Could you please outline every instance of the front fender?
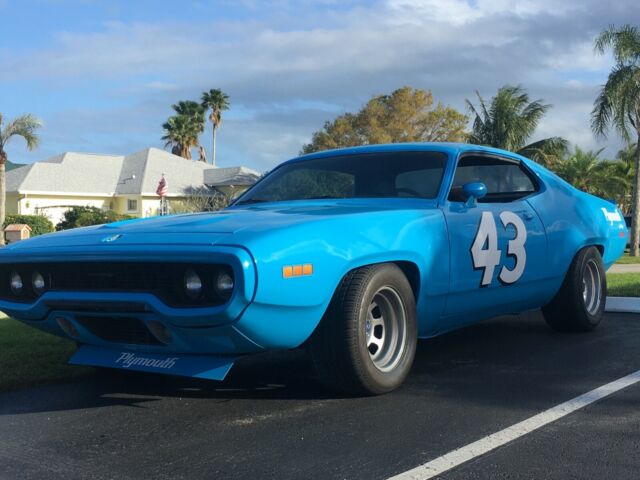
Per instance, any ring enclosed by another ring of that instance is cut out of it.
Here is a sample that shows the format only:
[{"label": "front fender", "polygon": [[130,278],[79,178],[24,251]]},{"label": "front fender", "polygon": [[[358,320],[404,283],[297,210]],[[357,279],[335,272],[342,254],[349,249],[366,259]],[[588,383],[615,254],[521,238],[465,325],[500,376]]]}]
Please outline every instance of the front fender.
[{"label": "front fender", "polygon": [[[254,300],[235,326],[249,338],[265,348],[295,348],[308,339],[322,318],[340,281],[349,271],[366,265],[388,262],[406,262],[415,265],[420,275],[417,299],[421,333],[425,336],[430,324],[441,314],[449,282],[449,250],[445,221],[441,210],[433,208],[369,213],[355,216],[343,215],[320,221],[267,232],[263,235],[243,241],[255,258],[258,283]],[[312,265],[312,275],[285,277],[283,270],[286,266]]]}]

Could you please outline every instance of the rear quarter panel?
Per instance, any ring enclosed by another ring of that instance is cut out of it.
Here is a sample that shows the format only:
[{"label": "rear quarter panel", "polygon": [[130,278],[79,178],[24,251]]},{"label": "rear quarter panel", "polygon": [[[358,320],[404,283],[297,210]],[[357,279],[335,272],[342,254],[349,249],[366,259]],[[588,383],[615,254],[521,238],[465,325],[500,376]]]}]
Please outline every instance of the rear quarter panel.
[{"label": "rear quarter panel", "polygon": [[622,214],[613,203],[578,190],[554,174],[532,162],[526,161],[529,166],[545,184],[545,191],[530,198],[529,202],[539,215],[545,227],[549,246],[547,262],[548,276],[556,282],[559,287],[576,253],[585,246],[597,246],[601,251],[604,263],[607,269],[623,254],[626,243],[627,231]]}]

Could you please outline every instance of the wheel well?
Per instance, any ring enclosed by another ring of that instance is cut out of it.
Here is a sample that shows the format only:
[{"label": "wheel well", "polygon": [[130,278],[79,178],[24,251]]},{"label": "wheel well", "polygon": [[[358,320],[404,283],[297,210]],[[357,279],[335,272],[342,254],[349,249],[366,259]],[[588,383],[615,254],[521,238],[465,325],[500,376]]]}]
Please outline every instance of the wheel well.
[{"label": "wheel well", "polygon": [[590,245],[585,245],[583,248],[595,247],[599,252],[601,256],[604,256],[604,246],[599,244],[592,244]]},{"label": "wheel well", "polygon": [[418,266],[414,263],[406,261],[399,261],[395,262],[391,262],[398,266],[402,270],[406,277],[409,282],[413,292],[416,303],[418,300],[421,285],[420,284],[420,272]]},{"label": "wheel well", "polygon": [[[417,304],[421,285],[420,284],[420,271],[418,267],[415,263],[407,261],[390,261],[388,262],[380,262],[358,266],[351,271],[361,268],[382,263],[388,263],[393,264],[400,268],[407,279],[413,292],[415,300]],[[341,278],[333,293],[331,303],[343,281],[349,272],[347,272],[344,277]],[[304,344],[307,344],[313,335],[312,333]],[[329,303],[323,317],[323,319],[330,307]],[[316,327],[316,331],[320,323]]]},{"label": "wheel well", "polygon": [[[409,283],[413,292],[416,303],[417,303],[421,286],[420,283],[420,272],[418,267],[415,263],[408,261],[391,261],[387,262],[382,262],[370,264],[362,265],[356,268],[361,268],[382,263],[388,263],[393,264],[400,268],[402,272],[403,272]],[[339,282],[338,285],[339,286],[341,282]]]}]

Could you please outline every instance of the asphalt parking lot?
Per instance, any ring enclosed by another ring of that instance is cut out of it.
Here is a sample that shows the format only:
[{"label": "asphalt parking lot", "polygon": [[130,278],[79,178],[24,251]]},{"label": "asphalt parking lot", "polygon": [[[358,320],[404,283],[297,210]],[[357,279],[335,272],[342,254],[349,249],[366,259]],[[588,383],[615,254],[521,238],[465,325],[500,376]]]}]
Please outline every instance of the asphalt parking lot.
[{"label": "asphalt parking lot", "polygon": [[[640,315],[607,314],[600,329],[590,334],[557,334],[548,329],[537,313],[491,320],[438,338],[420,342],[413,370],[404,387],[389,395],[372,398],[343,398],[324,391],[313,379],[302,352],[269,355],[236,365],[226,383],[211,383],[171,377],[107,372],[77,383],[45,386],[0,394],[0,478],[250,478],[385,479],[407,471],[640,369]],[[638,478],[640,474],[640,383],[636,383],[490,452],[443,473],[444,479],[527,479]]]}]

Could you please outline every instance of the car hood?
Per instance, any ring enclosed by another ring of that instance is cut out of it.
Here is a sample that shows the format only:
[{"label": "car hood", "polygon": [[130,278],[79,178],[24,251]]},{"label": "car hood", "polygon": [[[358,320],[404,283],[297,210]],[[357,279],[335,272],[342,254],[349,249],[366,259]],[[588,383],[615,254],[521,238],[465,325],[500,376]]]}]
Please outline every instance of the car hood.
[{"label": "car hood", "polygon": [[5,251],[17,251],[25,249],[98,245],[189,244],[203,244],[233,243],[237,233],[253,234],[310,222],[325,221],[332,217],[350,215],[360,216],[380,212],[435,207],[435,203],[423,200],[397,199],[382,199],[368,202],[346,201],[284,202],[231,208],[217,212],[167,216],[128,220],[104,225],[80,228],[40,236],[29,240],[17,242],[7,247]]}]

